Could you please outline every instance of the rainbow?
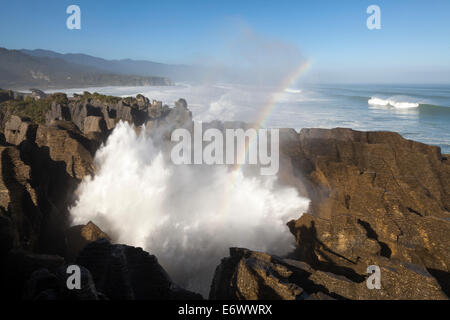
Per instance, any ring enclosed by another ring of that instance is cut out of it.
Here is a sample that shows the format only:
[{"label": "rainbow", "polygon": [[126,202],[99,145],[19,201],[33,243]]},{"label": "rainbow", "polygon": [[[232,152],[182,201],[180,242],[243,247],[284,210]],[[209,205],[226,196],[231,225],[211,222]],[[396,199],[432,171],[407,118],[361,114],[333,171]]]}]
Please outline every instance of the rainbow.
[{"label": "rainbow", "polygon": [[305,73],[310,67],[312,63],[309,59],[308,61],[302,63],[292,72],[284,79],[282,80],[280,84],[277,88],[271,95],[271,96],[266,103],[256,118],[255,124],[260,127],[264,127],[266,121],[269,117],[275,108],[280,93],[282,93],[292,85],[294,84],[299,77]]},{"label": "rainbow", "polygon": [[[311,65],[311,61],[307,60],[306,62],[302,62],[299,66],[284,79],[277,88],[271,95],[267,102],[264,106],[259,113],[256,118],[255,124],[256,128],[264,128],[267,120],[270,116],[274,110],[277,103],[279,99],[280,94],[282,94],[299,79],[299,77],[307,71]],[[250,141],[246,146],[245,155],[248,156],[248,152],[251,144],[257,141]],[[235,166],[235,170],[240,169],[243,165]]]},{"label": "rainbow", "polygon": [[[302,63],[282,81],[275,91],[271,95],[267,102],[261,110],[256,118],[255,124],[257,128],[264,128],[266,121],[274,110],[280,94],[284,93],[286,89],[293,85],[297,80],[302,75],[308,70],[311,65],[311,60]],[[236,164],[231,173],[231,177],[225,187],[223,200],[221,208],[223,209],[219,213],[219,217],[223,216],[228,211],[230,204],[231,192],[233,188],[238,187],[239,181],[239,176],[243,174],[241,169],[243,165]],[[257,141],[249,141],[245,148],[245,156],[247,157],[251,143],[257,143]]]}]

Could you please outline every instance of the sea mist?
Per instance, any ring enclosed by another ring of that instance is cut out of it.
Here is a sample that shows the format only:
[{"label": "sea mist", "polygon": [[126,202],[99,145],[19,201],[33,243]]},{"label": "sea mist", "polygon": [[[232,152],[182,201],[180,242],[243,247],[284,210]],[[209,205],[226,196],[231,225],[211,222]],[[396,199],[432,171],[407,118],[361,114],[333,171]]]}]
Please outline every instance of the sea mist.
[{"label": "sea mist", "polygon": [[115,242],[141,247],[155,255],[177,284],[207,296],[214,271],[221,258],[228,256],[228,248],[235,246],[264,251],[280,255],[286,254],[294,248],[295,240],[285,224],[290,220],[299,217],[307,208],[309,200],[299,196],[294,188],[278,186],[276,176],[245,176],[241,170],[231,170],[225,166],[198,166],[194,165],[176,166],[167,161],[162,152],[156,148],[145,129],[139,134],[127,123],[119,122],[105,145],[98,150],[95,158],[96,176],[84,178],[77,191],[78,200],[71,209],[74,224],[84,224],[91,220],[111,235]]}]

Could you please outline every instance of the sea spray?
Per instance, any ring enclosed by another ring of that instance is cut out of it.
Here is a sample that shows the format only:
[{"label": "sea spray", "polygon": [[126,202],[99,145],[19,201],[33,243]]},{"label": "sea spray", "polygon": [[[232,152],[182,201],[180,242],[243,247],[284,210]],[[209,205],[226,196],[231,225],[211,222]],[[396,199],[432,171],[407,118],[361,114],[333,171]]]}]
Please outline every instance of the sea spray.
[{"label": "sea spray", "polygon": [[397,109],[404,109],[415,108],[419,107],[419,103],[414,101],[404,101],[407,100],[411,100],[411,98],[407,97],[399,96],[395,96],[388,99],[384,99],[375,97],[371,97],[368,101],[368,104],[372,105],[385,106],[390,106]]},{"label": "sea spray", "polygon": [[78,199],[71,211],[74,224],[82,224],[92,220],[113,237],[116,242],[142,247],[158,257],[159,261],[178,284],[207,296],[213,273],[221,258],[227,256],[229,247],[237,246],[282,255],[293,250],[295,242],[286,225],[289,220],[299,218],[307,209],[310,200],[299,196],[294,188],[278,186],[276,176],[245,176],[241,170],[231,170],[225,166],[200,166],[192,165],[176,166],[167,161],[162,152],[155,147],[145,129],[139,134],[127,123],[119,122],[105,145],[100,148],[95,157],[97,172],[95,176],[84,179],[77,190]]}]

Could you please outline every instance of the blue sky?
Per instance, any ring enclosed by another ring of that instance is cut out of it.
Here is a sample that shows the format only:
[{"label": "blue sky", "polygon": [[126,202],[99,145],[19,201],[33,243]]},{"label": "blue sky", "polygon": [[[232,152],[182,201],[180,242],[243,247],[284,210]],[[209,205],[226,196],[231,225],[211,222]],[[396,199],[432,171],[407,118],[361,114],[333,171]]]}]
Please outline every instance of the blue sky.
[{"label": "blue sky", "polygon": [[[144,59],[170,63],[196,63],[209,59],[227,62],[227,43],[237,37],[240,28],[248,28],[261,38],[286,44],[299,50],[304,56],[313,61],[315,70],[340,73],[344,70],[361,75],[372,72],[403,72],[406,78],[408,72],[427,72],[428,76],[446,77],[450,70],[450,0],[415,1],[411,0],[300,1],[230,0],[224,1],[208,0],[156,1],[74,0],[28,1],[20,0],[8,1],[0,0],[0,46],[16,49],[23,48],[31,49],[40,48],[63,52],[79,52],[111,59],[125,58]],[[82,30],[68,30],[66,26],[66,7],[72,4],[80,5],[82,15]],[[381,30],[368,30],[366,26],[366,7],[376,3],[381,9]]]}]

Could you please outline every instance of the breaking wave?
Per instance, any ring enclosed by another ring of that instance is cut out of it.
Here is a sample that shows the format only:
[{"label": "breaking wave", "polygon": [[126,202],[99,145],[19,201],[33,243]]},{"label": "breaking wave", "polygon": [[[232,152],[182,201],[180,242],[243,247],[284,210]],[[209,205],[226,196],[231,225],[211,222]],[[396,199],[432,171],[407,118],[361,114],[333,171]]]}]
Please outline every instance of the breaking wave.
[{"label": "breaking wave", "polygon": [[293,89],[287,88],[283,90],[286,91],[284,92],[296,94],[296,93],[300,93],[303,91],[299,89]]},{"label": "breaking wave", "polygon": [[115,242],[141,247],[155,255],[163,266],[177,283],[189,289],[207,295],[215,268],[223,257],[228,256],[228,248],[236,246],[283,255],[294,249],[295,239],[286,226],[289,220],[299,218],[309,205],[309,200],[300,196],[295,188],[279,186],[275,176],[245,176],[241,170],[233,171],[224,166],[174,166],[155,145],[144,128],[138,135],[135,129],[126,123],[119,122],[105,145],[100,148],[95,156],[96,176],[84,178],[77,191],[78,200],[70,210],[74,224],[84,224],[91,220],[111,235]]},{"label": "breaking wave", "polygon": [[388,99],[384,99],[375,97],[371,97],[368,101],[369,105],[385,106],[394,107],[392,108],[402,109],[415,108],[419,107],[420,103],[416,102],[406,101],[399,101],[399,97],[392,97]]}]

